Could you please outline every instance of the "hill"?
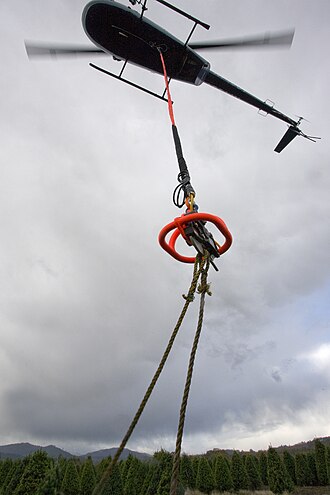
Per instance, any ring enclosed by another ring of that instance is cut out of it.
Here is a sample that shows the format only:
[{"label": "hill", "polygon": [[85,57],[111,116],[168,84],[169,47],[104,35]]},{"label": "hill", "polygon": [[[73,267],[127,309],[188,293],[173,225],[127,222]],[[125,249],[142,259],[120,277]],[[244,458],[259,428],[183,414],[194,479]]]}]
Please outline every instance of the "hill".
[{"label": "hill", "polygon": [[[88,454],[79,455],[75,456],[72,454],[53,445],[43,446],[34,445],[29,443],[17,443],[0,446],[0,458],[7,458],[16,459],[23,458],[39,450],[44,451],[51,457],[55,459],[61,456],[61,457],[68,458],[79,457],[83,459],[90,456],[95,464],[104,458],[110,456],[114,456],[117,450],[117,448],[104,449],[87,453]],[[125,459],[130,455],[142,460],[145,460],[151,457],[149,454],[137,452],[128,449],[124,449],[121,455],[121,459]]]},{"label": "hill", "polygon": [[10,458],[14,459],[23,458],[39,450],[45,451],[49,456],[53,458],[57,458],[60,456],[67,458],[75,457],[73,455],[53,445],[43,446],[34,445],[29,443],[14,443],[16,444],[11,444],[0,446],[0,458]]},{"label": "hill", "polygon": [[[284,452],[282,451],[286,450],[293,454],[299,453],[303,453],[314,450],[314,439],[306,442],[301,442],[291,446],[283,445],[285,446],[280,446],[275,449],[279,451],[280,452]],[[318,438],[323,444],[330,447],[330,436],[326,436],[328,437],[324,437]]]},{"label": "hill", "polygon": [[[306,442],[300,442],[296,444],[292,445],[283,445],[273,448],[280,453],[286,450],[287,451],[293,454],[300,453],[305,453],[309,451],[314,451],[314,439]],[[215,454],[220,453],[231,457],[235,449],[224,449],[214,448],[206,453],[207,456],[211,456]],[[318,438],[323,444],[330,447],[330,436],[322,437]],[[255,451],[251,449],[248,451],[239,451],[243,454],[249,454],[247,453],[255,454],[263,452],[263,450]]]},{"label": "hill", "polygon": [[[117,450],[117,448],[112,448],[108,449],[104,449],[88,453],[79,457],[84,458],[90,456],[92,459],[94,463],[96,463],[102,460],[103,458],[111,456],[112,457],[114,456]],[[124,449],[120,457],[120,459],[124,460],[130,455],[137,458],[141,460],[146,460],[151,458],[152,456],[148,454],[129,450],[130,449]]]},{"label": "hill", "polygon": [[[28,443],[14,443],[0,446],[0,458],[7,458],[16,459],[23,458],[39,450],[44,451],[52,458],[56,459],[61,456],[65,458],[69,458],[78,457],[82,459],[90,456],[95,463],[99,462],[104,458],[111,456],[113,457],[117,450],[116,447],[94,451],[79,455],[74,455],[53,445],[41,446],[35,445]],[[302,442],[292,445],[282,445],[274,448],[279,452],[286,450],[293,454],[302,453],[314,450],[314,440],[309,440],[311,441]],[[125,459],[130,455],[141,460],[146,460],[152,457],[148,454],[134,451],[128,449],[124,449],[121,455],[121,459]],[[218,453],[221,453],[230,457],[231,457],[235,449],[222,449],[216,448],[206,452],[206,456],[212,456]],[[330,436],[318,438],[321,442],[330,447]],[[256,454],[262,452],[262,450],[256,451],[251,450],[247,451],[241,451],[241,453],[247,453]]]}]

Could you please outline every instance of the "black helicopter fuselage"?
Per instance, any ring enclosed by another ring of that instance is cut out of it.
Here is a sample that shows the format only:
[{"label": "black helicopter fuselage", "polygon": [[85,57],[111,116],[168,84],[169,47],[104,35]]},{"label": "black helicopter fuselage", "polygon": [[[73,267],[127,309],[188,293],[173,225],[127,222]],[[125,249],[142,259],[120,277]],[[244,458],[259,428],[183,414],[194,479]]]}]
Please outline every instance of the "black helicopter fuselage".
[{"label": "black helicopter fuselage", "polygon": [[162,74],[163,70],[158,49],[166,55],[168,51],[170,56],[166,58],[166,67],[168,77],[185,82],[197,85],[202,83],[209,71],[210,64],[181,41],[139,13],[113,0],[98,1],[94,0],[87,4],[83,12],[82,21],[85,32],[92,42],[98,47],[111,54],[117,59],[129,62],[154,72]]},{"label": "black helicopter fuselage", "polygon": [[85,7],[82,16],[82,22],[85,33],[97,48],[63,47],[26,43],[26,49],[29,56],[36,55],[60,55],[108,53],[116,59],[124,62],[119,75],[114,74],[91,63],[92,67],[158,98],[165,100],[166,88],[162,96],[121,76],[128,62],[142,68],[163,75],[162,59],[159,52],[163,54],[168,78],[199,86],[203,82],[289,124],[289,129],[275,149],[279,153],[295,136],[299,135],[312,140],[319,139],[314,137],[305,135],[299,128],[301,118],[296,121],[285,114],[277,110],[272,103],[260,99],[216,73],[210,70],[210,64],[198,54],[196,50],[229,47],[254,46],[265,46],[275,39],[275,44],[290,44],[293,37],[292,31],[283,35],[278,35],[273,38],[266,36],[243,40],[224,42],[218,41],[212,42],[190,43],[189,40],[196,26],[201,25],[208,30],[209,26],[164,0],[156,0],[195,23],[186,42],[183,42],[144,16],[147,0],[144,0],[141,13],[129,8],[114,0],[92,0]]},{"label": "black helicopter fuselage", "polygon": [[[142,14],[113,0],[91,0],[83,10],[82,21],[85,32],[92,42],[103,51],[113,55],[117,59],[127,62],[163,75],[163,68],[159,51],[163,52],[166,63],[166,71],[169,78],[192,84],[199,85],[204,82],[245,102],[287,123],[290,127],[274,151],[279,152],[297,135],[302,135],[310,139],[316,139],[303,134],[298,127],[300,122],[294,120],[276,109],[271,105],[263,101],[210,70],[210,64],[190,47],[147,18]],[[134,86],[141,88],[133,83],[125,81]],[[104,71],[110,75],[115,75]]]}]

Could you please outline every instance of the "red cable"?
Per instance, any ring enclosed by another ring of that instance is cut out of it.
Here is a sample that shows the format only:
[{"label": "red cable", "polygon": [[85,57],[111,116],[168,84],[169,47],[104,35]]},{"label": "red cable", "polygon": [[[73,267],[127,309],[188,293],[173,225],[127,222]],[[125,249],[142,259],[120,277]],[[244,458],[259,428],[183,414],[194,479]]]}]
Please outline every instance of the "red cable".
[{"label": "red cable", "polygon": [[175,126],[174,114],[173,109],[172,101],[170,92],[168,79],[167,74],[166,67],[165,63],[164,58],[161,51],[159,49],[159,52],[163,68],[165,82],[167,95],[168,97],[168,108],[169,114],[171,121],[172,125]]}]

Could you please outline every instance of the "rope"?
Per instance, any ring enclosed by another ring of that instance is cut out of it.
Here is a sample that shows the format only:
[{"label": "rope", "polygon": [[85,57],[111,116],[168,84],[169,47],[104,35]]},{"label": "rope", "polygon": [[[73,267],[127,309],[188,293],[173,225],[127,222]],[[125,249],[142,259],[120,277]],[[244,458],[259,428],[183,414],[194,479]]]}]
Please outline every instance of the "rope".
[{"label": "rope", "polygon": [[179,476],[180,458],[182,441],[184,426],[186,412],[194,365],[199,340],[201,333],[204,313],[205,301],[205,294],[211,295],[210,286],[207,282],[207,276],[210,262],[207,258],[206,268],[202,270],[201,283],[197,292],[201,294],[200,300],[199,317],[196,331],[191,351],[184,390],[180,411],[179,421],[177,433],[176,446],[173,462],[170,490],[170,495],[176,495],[178,486]]},{"label": "rope", "polygon": [[[93,492],[93,495],[102,495],[103,490],[108,479],[111,476],[113,469],[117,463],[120,456],[136,426],[143,411],[148,401],[166,362],[190,303],[194,300],[194,293],[195,293],[199,278],[202,273],[201,282],[202,285],[205,277],[204,272],[204,267],[206,260],[198,254],[195,261],[192,281],[187,295],[183,296],[186,301],[165,350],[157,370],[152,379],[148,388],[132,421],[119,447],[108,468],[107,468],[100,481]],[[207,261],[207,268],[209,263]]]},{"label": "rope", "polygon": [[[138,422],[164,367],[173,346],[174,342],[190,304],[194,299],[199,278],[201,277],[201,282],[197,290],[201,294],[198,322],[190,357],[180,411],[179,422],[177,434],[175,455],[174,456],[170,491],[170,495],[176,495],[177,488],[178,484],[181,448],[186,411],[191,383],[195,359],[202,327],[205,302],[205,293],[211,295],[207,281],[207,276],[210,263],[209,255],[203,256],[197,254],[194,266],[193,276],[189,290],[187,295],[183,295],[185,303],[168,343],[158,367],[149,385],[134,417],[117,451],[110,464],[104,473],[100,481],[94,490],[92,495],[102,495],[106,486],[107,482]],[[185,193],[185,197],[190,199],[190,209],[192,210],[194,206],[194,199],[195,193],[190,183],[190,179],[188,171],[182,152],[180,141],[175,123],[172,103],[164,59],[161,50],[159,49],[160,56],[163,67],[167,93],[168,93],[168,106],[179,165],[182,177],[179,186]]]}]

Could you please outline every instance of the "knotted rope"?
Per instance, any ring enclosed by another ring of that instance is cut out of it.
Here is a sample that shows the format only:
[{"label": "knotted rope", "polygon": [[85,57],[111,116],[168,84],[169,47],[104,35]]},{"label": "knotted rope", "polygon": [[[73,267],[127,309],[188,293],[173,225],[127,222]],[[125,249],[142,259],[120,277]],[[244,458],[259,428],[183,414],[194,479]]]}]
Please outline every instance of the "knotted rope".
[{"label": "knotted rope", "polygon": [[207,283],[207,276],[210,262],[207,257],[206,267],[202,270],[201,281],[197,291],[201,295],[200,300],[199,314],[197,327],[191,351],[184,390],[181,404],[178,429],[177,433],[176,446],[173,462],[170,490],[170,495],[177,495],[177,490],[179,478],[180,458],[183,433],[186,412],[194,365],[199,340],[201,333],[204,313],[205,301],[205,295],[207,294],[211,296],[210,288],[210,284]]},{"label": "knotted rope", "polygon": [[[200,276],[201,276],[201,283],[197,291],[201,293],[201,302],[199,320],[193,348],[194,350],[194,355],[196,354],[197,346],[202,324],[203,315],[202,306],[204,310],[205,290],[209,290],[206,281],[207,273],[209,262],[208,258],[202,256],[197,254],[194,266],[192,281],[187,295],[183,295],[186,301],[164,352],[163,356],[146,392],[134,417],[116,453],[107,469],[105,471],[99,483],[93,491],[93,495],[102,495],[106,482],[111,475],[115,466],[117,463],[121,454],[134,430],[155,386],[167,360],[190,303],[194,300],[194,296]],[[191,383],[191,378],[194,358],[190,357],[192,362],[189,367],[190,381]],[[184,410],[185,414],[186,405],[188,398],[190,382],[187,391],[185,390],[186,396]],[[180,418],[181,440],[183,431],[184,417],[184,413],[183,420]],[[178,454],[180,456],[181,447]],[[176,468],[176,477],[178,472]],[[204,269],[205,263],[207,267]],[[198,338],[196,338],[198,332]]]}]

